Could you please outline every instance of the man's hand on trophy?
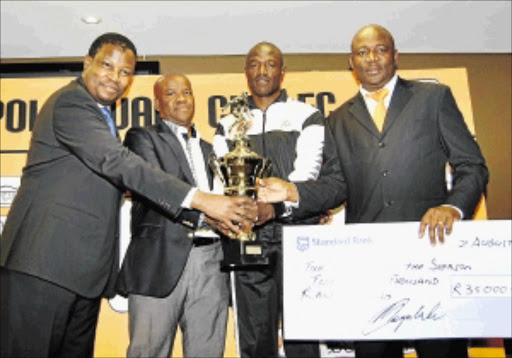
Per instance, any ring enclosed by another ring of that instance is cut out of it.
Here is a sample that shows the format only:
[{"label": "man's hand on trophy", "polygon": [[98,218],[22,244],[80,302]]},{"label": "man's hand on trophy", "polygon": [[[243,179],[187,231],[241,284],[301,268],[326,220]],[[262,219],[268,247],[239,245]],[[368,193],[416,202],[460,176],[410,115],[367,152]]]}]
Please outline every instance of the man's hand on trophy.
[{"label": "man's hand on trophy", "polygon": [[273,177],[269,178],[263,178],[257,180],[258,188],[258,201],[266,203],[275,203],[283,201],[287,201],[298,202],[298,193],[295,184]]},{"label": "man's hand on trophy", "polygon": [[228,226],[218,220],[212,218],[208,216],[207,215],[204,219],[205,221],[212,229],[221,233],[224,235],[229,237],[234,235],[234,232],[230,230]]},{"label": "man's hand on trophy", "polygon": [[198,190],[193,197],[191,204],[192,208],[202,211],[207,215],[225,225],[230,230],[236,233],[240,233],[242,227],[252,227],[258,214],[258,208],[255,200],[245,196],[228,196],[205,193]]},{"label": "man's hand on trophy", "polygon": [[258,202],[258,214],[256,220],[255,225],[261,225],[275,218],[275,211],[273,205],[266,203],[262,202]]}]

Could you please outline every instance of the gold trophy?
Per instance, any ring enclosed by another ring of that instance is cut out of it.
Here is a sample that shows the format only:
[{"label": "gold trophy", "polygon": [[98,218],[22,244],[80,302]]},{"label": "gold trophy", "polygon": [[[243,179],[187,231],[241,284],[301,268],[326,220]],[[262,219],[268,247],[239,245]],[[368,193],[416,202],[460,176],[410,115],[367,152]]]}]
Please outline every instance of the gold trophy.
[{"label": "gold trophy", "polygon": [[[257,195],[256,179],[269,176],[271,169],[271,164],[270,160],[259,155],[249,149],[247,133],[252,117],[249,107],[247,92],[234,98],[222,110],[229,109],[235,120],[228,129],[230,136],[234,141],[234,149],[219,159],[212,151],[209,158],[209,164],[224,186],[224,194],[231,196],[244,195],[255,199]],[[233,236],[224,246],[225,258],[222,266],[229,269],[245,268],[249,266],[268,264],[268,258],[263,255],[261,245],[255,241],[256,236],[251,227],[243,227],[241,233]]]}]

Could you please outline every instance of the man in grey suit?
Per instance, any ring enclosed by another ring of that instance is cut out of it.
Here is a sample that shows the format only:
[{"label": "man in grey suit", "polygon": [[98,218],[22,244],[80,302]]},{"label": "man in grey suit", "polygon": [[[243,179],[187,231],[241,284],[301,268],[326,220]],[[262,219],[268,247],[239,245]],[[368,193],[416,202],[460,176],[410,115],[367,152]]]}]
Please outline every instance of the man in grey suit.
[{"label": "man in grey suit", "polygon": [[122,145],[109,112],[109,106],[121,97],[131,82],[136,63],[136,48],[130,40],[120,34],[108,33],[99,37],[93,42],[85,59],[82,75],[50,96],[37,117],[19,190],[8,215],[1,239],[1,356],[92,357],[95,333],[101,297],[113,297],[118,268],[118,225],[119,207],[123,192],[127,189],[152,202],[163,212],[172,217],[177,217],[186,208],[196,209],[216,218],[232,229],[238,230],[232,222],[250,222],[255,216],[255,205],[249,200],[228,198],[203,192],[150,164]]},{"label": "man in grey suit", "polygon": [[[157,206],[135,195],[132,210],[132,237],[119,275],[117,287],[120,294],[128,296],[130,344],[127,353],[127,357],[170,357],[178,324],[182,330],[184,357],[223,357],[229,300],[228,275],[219,269],[223,254],[219,236],[205,226],[195,230],[184,224],[185,220],[195,224],[202,219],[199,210],[184,210],[176,218],[161,212]],[[154,165],[192,185],[196,185],[207,193],[212,187],[212,174],[207,165],[208,156],[213,147],[202,139],[192,123],[194,114],[194,97],[190,81],[184,75],[170,74],[159,78],[154,86],[154,105],[162,120],[153,126],[129,129],[124,144],[133,151]]]},{"label": "man in grey suit", "polygon": [[[395,74],[398,58],[392,35],[383,26],[369,25],[358,31],[352,41],[350,63],[361,85],[359,92],[333,112],[326,122],[326,143],[324,151],[324,164],[318,180],[293,184],[274,179],[261,181],[258,197],[266,201],[287,200],[298,201],[298,208],[292,215],[299,217],[338,206],[346,201],[346,223],[365,223],[403,221],[420,221],[419,236],[423,237],[427,229],[432,244],[443,242],[457,220],[471,218],[488,182],[488,171],[479,147],[467,127],[449,88],[445,85],[404,80]],[[466,340],[422,340],[414,342],[419,357],[455,358],[468,356]],[[402,357],[402,343],[395,341],[381,342],[355,342],[356,356],[365,358],[382,357],[389,358]],[[453,171],[453,187],[448,191],[445,179],[445,166],[448,161]],[[382,89],[386,96],[377,102],[373,96]],[[378,124],[379,110],[383,115],[383,127]]]}]

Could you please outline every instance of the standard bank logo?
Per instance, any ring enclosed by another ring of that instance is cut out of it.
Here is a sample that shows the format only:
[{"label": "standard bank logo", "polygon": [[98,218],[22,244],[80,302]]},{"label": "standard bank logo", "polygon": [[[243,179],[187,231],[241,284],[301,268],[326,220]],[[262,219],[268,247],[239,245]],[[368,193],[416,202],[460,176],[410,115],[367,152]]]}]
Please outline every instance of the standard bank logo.
[{"label": "standard bank logo", "polygon": [[299,237],[301,236],[297,237],[297,249],[302,252],[306,251],[309,248],[310,244],[310,238],[308,237]]}]

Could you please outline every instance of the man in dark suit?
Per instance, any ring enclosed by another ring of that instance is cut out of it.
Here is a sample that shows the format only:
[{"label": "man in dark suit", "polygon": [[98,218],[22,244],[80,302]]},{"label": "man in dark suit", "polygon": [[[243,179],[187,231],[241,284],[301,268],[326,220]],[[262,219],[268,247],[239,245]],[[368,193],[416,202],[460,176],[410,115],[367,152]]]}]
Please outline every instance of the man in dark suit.
[{"label": "man in dark suit", "polygon": [[[292,184],[274,179],[262,181],[258,197],[265,201],[286,200],[299,201],[299,208],[292,214],[298,217],[337,206],[346,201],[346,223],[364,223],[406,221],[420,221],[420,238],[427,230],[432,244],[443,242],[457,220],[471,218],[488,181],[488,171],[478,145],[469,131],[448,87],[440,84],[409,81],[400,78],[395,74],[398,58],[392,35],[380,25],[369,25],[358,31],[352,41],[350,63],[361,84],[360,91],[331,114],[326,123],[326,143],[324,153],[324,165],[317,181]],[[414,342],[419,357],[468,357],[466,340],[422,340]],[[395,341],[382,342],[355,342],[356,357],[402,357],[402,343]],[[448,161],[453,171],[452,187],[448,191],[445,179],[445,166]],[[380,100],[373,100],[374,95],[383,89],[386,96]],[[379,111],[385,121],[380,124]]]},{"label": "man in dark suit", "polygon": [[[118,292],[124,296],[128,296],[130,341],[127,357],[167,357],[171,354],[178,324],[182,330],[184,355],[188,357],[223,357],[229,298],[228,275],[220,270],[220,263],[223,257],[219,236],[206,228],[194,229],[182,223],[186,221],[193,222],[195,228],[201,218],[198,210],[185,210],[177,217],[167,216],[155,205],[135,195],[132,210],[132,238],[125,257],[118,280]],[[201,139],[192,122],[194,114],[194,97],[190,81],[184,75],[170,74],[158,79],[154,87],[154,105],[162,120],[155,125],[143,128],[133,128],[128,131],[125,141],[127,147],[154,165],[184,181],[207,192],[212,188],[212,174],[206,164],[212,146]]]},{"label": "man in dark suit", "polygon": [[8,215],[1,239],[1,356],[92,357],[95,331],[102,296],[113,297],[118,267],[118,217],[122,193],[127,189],[156,204],[161,211],[172,217],[178,217],[185,207],[201,210],[237,230],[232,221],[242,222],[249,221],[245,215],[251,216],[250,208],[256,206],[249,200],[233,199],[196,190],[189,184],[158,169],[130,151],[121,144],[108,107],[121,97],[131,82],[136,62],[136,48],[130,40],[120,34],[108,33],[97,38],[92,44],[84,61],[84,70],[81,76],[49,97],[37,117],[19,190]]}]

